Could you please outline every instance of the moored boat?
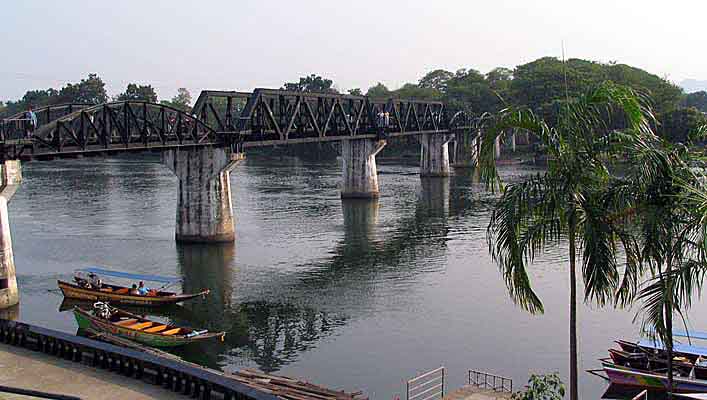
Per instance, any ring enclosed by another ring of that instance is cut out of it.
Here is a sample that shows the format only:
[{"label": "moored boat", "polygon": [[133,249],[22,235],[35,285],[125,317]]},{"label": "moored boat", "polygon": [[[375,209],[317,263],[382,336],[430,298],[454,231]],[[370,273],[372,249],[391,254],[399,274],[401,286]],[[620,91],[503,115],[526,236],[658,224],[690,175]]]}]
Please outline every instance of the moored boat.
[{"label": "moored boat", "polygon": [[[622,340],[615,341],[621,349],[609,349],[610,359],[601,359],[606,378],[614,384],[624,386],[632,386],[647,389],[665,390],[667,386],[667,374],[668,360],[666,348],[659,340],[652,339],[633,342]],[[675,392],[690,393],[707,392],[707,348],[681,343],[673,342],[673,364]],[[691,339],[707,339],[707,333],[694,333],[674,332],[673,337],[687,337]]]},{"label": "moored boat", "polygon": [[[635,368],[622,366],[606,361],[603,364],[603,369],[611,383],[624,386],[629,386],[638,387],[646,389],[665,390],[667,386],[667,374],[663,371],[642,370]],[[707,380],[694,378],[689,376],[674,376],[675,391],[685,393],[698,393],[707,392]]]},{"label": "moored boat", "polygon": [[226,332],[210,332],[206,330],[197,330],[186,327],[182,327],[156,322],[110,306],[104,303],[97,302],[91,312],[77,307],[73,311],[80,329],[98,332],[104,332],[153,347],[174,347],[215,338],[223,339]]},{"label": "moored boat", "polygon": [[[152,290],[145,294],[131,293],[131,288],[119,285],[102,283],[96,285],[83,278],[77,276],[74,283],[58,280],[58,287],[66,298],[95,302],[96,301],[105,301],[114,304],[121,304],[139,306],[158,306],[179,303],[209,294],[208,288],[197,293],[183,294],[161,290]],[[78,271],[93,274],[97,274],[135,280],[158,282],[168,285],[179,281],[179,279],[158,276],[154,275],[134,274],[95,268],[87,268]]]}]

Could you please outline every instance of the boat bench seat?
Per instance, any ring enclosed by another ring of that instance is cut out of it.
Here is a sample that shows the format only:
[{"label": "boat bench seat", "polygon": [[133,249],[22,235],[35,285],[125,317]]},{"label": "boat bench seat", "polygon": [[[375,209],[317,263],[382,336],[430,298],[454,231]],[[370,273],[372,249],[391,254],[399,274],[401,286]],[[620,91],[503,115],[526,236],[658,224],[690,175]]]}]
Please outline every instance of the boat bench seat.
[{"label": "boat bench seat", "polygon": [[174,335],[178,333],[181,329],[182,328],[176,328],[162,332],[162,335]]},{"label": "boat bench seat", "polygon": [[115,294],[127,294],[129,290],[128,288],[122,288],[114,291]]},{"label": "boat bench seat", "polygon": [[152,327],[144,330],[144,332],[151,333],[155,333],[160,332],[168,328],[168,326],[166,325],[157,325],[159,326]]},{"label": "boat bench seat", "polygon": [[128,320],[123,320],[115,323],[115,325],[123,326],[130,325],[134,324],[134,323],[138,322],[138,319],[126,319]]},{"label": "boat bench seat", "polygon": [[145,328],[149,327],[153,325],[153,322],[149,321],[145,322],[143,322],[128,326],[126,326],[126,328],[136,330],[141,330]]}]

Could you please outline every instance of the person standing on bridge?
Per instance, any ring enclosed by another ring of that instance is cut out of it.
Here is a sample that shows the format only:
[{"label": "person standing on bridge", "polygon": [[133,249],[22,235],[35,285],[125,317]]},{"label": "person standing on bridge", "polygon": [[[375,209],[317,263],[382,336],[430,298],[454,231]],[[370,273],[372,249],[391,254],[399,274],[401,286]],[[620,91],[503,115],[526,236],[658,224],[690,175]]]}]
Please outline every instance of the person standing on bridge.
[{"label": "person standing on bridge", "polygon": [[388,127],[389,121],[389,116],[387,112],[382,111],[378,113],[377,118],[378,135],[380,139],[386,138],[385,137],[386,133],[386,128]]},{"label": "person standing on bridge", "polygon": [[25,117],[27,121],[26,135],[28,139],[29,138],[31,137],[31,133],[36,129],[38,123],[36,114],[34,112],[31,105],[30,105],[27,112],[26,113]]}]

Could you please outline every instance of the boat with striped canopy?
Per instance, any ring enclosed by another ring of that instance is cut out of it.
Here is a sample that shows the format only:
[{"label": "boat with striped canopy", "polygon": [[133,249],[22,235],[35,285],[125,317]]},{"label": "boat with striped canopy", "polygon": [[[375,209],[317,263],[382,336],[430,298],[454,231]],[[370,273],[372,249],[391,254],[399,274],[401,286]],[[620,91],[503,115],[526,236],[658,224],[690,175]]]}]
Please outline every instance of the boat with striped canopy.
[{"label": "boat with striped canopy", "polygon": [[[58,287],[66,298],[82,300],[94,302],[99,301],[109,302],[113,304],[119,304],[139,306],[158,306],[178,303],[209,294],[208,288],[197,293],[183,294],[162,290],[165,287],[181,281],[181,279],[154,275],[136,274],[93,267],[76,270],[79,274],[74,277],[74,283],[58,280]],[[97,285],[91,283],[89,279],[79,273],[86,273],[90,276],[104,276],[141,281],[157,282],[164,284],[160,289],[152,290],[144,295],[132,293],[130,287],[104,283]]]}]

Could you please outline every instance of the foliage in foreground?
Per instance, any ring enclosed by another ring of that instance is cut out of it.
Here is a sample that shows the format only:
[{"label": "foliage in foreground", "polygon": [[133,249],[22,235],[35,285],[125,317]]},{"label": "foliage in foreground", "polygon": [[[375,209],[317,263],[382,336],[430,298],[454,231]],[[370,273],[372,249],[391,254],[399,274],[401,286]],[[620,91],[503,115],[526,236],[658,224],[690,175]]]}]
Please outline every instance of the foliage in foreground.
[{"label": "foliage in foreground", "polygon": [[551,373],[553,374],[538,375],[532,374],[524,391],[520,391],[513,394],[511,398],[514,400],[562,400],[565,394],[565,387],[557,373]]}]

